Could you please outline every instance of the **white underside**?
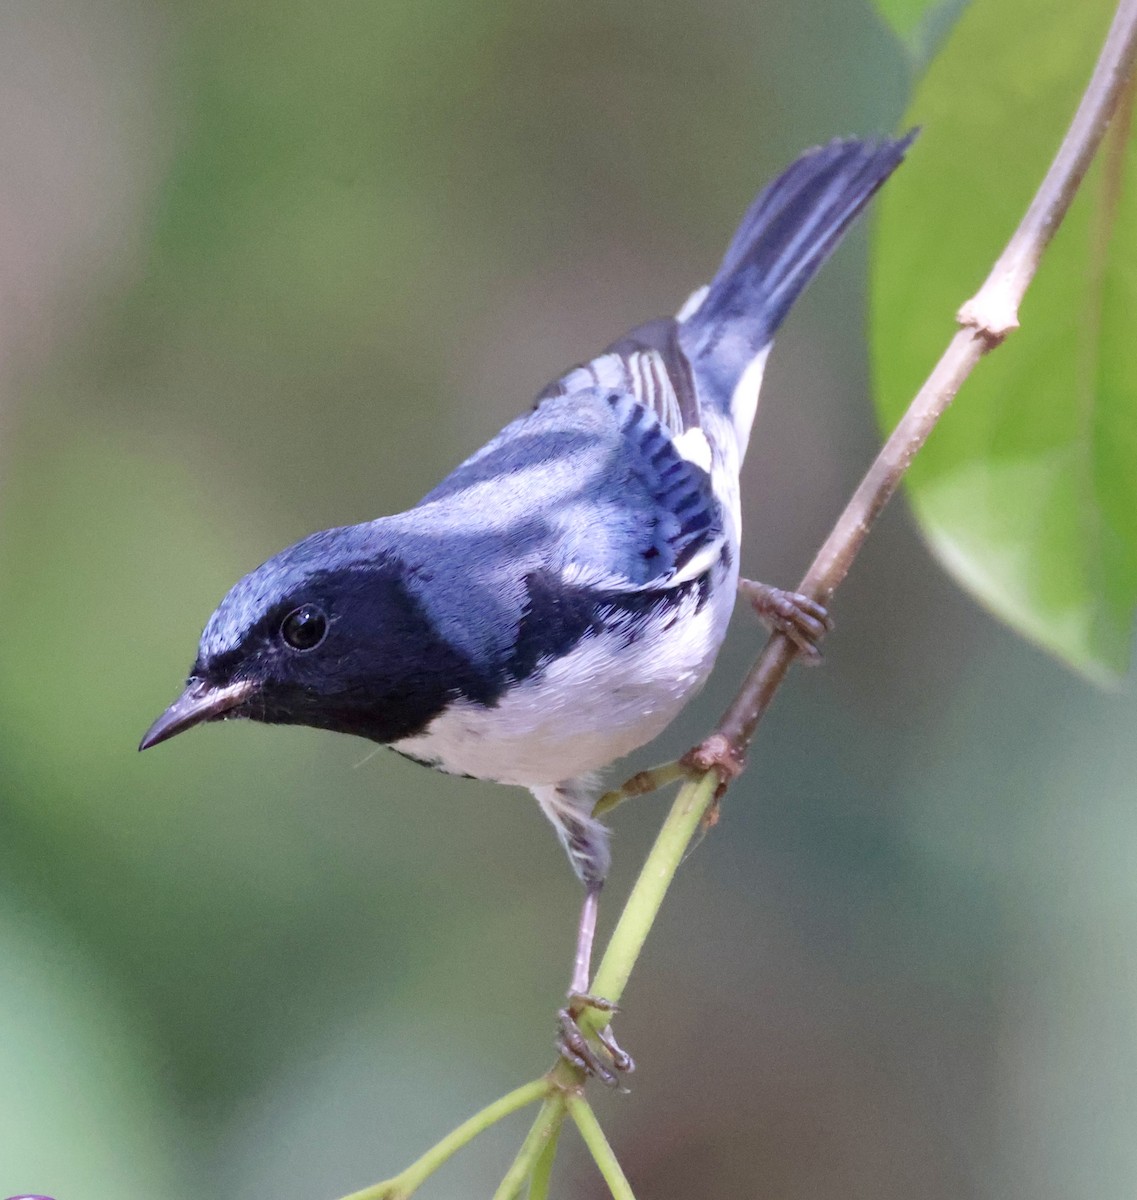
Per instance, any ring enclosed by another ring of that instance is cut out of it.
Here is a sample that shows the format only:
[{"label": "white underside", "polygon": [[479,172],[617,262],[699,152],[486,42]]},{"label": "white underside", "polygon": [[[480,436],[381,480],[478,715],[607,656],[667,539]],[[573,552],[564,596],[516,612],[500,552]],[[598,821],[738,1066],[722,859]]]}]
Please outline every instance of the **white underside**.
[{"label": "white underside", "polygon": [[729,571],[716,564],[709,596],[698,612],[696,590],[657,624],[628,617],[629,626],[643,630],[637,640],[626,646],[621,629],[590,637],[508,693],[492,709],[460,699],[420,734],[394,744],[395,749],[450,772],[531,788],[554,784],[603,768],[658,735],[705,683],[727,629],[737,586],[737,549],[734,545]]}]

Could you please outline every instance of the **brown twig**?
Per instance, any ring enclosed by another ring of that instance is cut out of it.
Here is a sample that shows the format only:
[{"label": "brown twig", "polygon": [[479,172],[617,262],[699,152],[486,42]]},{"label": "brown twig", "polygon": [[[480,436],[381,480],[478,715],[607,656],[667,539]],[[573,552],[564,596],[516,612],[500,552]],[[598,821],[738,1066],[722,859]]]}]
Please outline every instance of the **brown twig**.
[{"label": "brown twig", "polygon": [[[1036,272],[1041,256],[1063,219],[1122,98],[1137,55],[1137,0],[1121,0],[1089,83],[1069,129],[1028,210],[979,291],[958,312],[959,330],[874,461],[805,575],[798,590],[825,605],[844,580],[871,527],[895,491],[909,465],[979,360],[1018,326],[1018,307]],[[755,730],[797,653],[792,643],[781,634],[773,634],[711,737],[692,753],[709,766],[721,761],[736,773]]]}]

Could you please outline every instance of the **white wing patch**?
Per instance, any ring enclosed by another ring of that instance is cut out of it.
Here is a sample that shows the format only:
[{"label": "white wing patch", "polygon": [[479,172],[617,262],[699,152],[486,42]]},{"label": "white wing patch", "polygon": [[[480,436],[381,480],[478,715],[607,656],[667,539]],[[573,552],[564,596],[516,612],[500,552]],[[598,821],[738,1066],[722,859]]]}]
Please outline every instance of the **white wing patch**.
[{"label": "white wing patch", "polygon": [[721,534],[702,548],[683,566],[664,581],[668,587],[676,587],[694,580],[713,568],[721,557],[726,538]]},{"label": "white wing patch", "polygon": [[691,428],[672,439],[676,449],[682,457],[691,462],[710,474],[712,462],[712,453],[709,441],[701,428]]}]

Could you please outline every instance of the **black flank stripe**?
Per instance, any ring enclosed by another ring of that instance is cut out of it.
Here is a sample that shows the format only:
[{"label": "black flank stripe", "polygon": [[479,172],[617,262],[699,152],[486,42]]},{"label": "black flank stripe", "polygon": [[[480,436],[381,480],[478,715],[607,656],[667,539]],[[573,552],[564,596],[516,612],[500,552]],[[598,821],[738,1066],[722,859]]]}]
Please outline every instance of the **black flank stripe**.
[{"label": "black flank stripe", "polygon": [[528,601],[518,632],[512,656],[506,665],[507,672],[515,679],[520,680],[533,676],[543,661],[568,654],[587,634],[598,632],[602,626],[598,613],[598,597],[591,590],[566,586],[557,576],[544,572],[534,572],[525,579]]}]

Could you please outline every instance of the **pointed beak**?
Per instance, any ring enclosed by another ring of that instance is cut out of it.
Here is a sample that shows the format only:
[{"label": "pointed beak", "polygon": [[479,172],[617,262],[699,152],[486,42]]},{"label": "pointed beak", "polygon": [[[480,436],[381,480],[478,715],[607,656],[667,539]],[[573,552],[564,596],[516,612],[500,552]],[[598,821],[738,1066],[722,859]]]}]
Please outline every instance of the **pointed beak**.
[{"label": "pointed beak", "polygon": [[154,723],[146,733],[139,746],[140,751],[158,744],[200,723],[220,717],[242,703],[255,689],[255,684],[250,681],[242,681],[221,687],[212,687],[204,681],[193,680],[184,692]]}]

